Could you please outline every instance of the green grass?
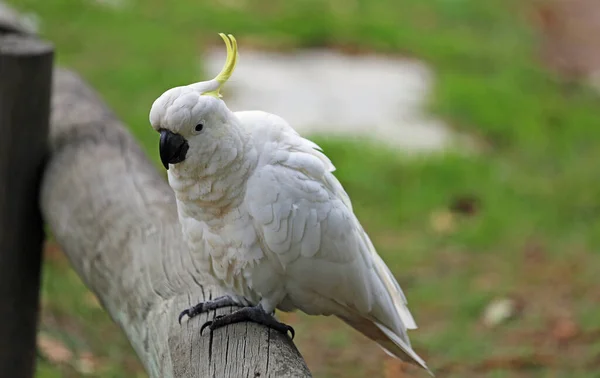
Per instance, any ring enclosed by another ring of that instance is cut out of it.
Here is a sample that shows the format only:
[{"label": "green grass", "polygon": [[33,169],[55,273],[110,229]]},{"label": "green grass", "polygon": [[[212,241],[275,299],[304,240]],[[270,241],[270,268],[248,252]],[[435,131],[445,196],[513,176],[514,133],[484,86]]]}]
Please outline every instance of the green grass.
[{"label": "green grass", "polygon": [[[437,83],[430,109],[458,129],[478,137],[484,152],[470,157],[452,155],[407,160],[388,150],[348,140],[318,139],[338,168],[338,176],[352,197],[357,213],[379,250],[404,287],[420,329],[410,334],[416,348],[447,376],[466,377],[483,375],[477,366],[505,356],[530,358],[533,352],[552,356],[553,363],[526,370],[509,364],[491,371],[488,376],[588,377],[597,371],[600,342],[585,337],[572,339],[568,349],[561,349],[552,336],[552,321],[561,316],[570,315],[586,334],[594,330],[600,317],[599,287],[595,267],[600,266],[599,177],[596,165],[600,158],[599,97],[582,84],[567,82],[543,70],[536,57],[537,37],[528,20],[528,2],[515,0],[376,0],[293,0],[271,5],[272,1],[126,1],[123,10],[113,10],[90,0],[9,0],[19,9],[36,12],[42,20],[42,34],[57,45],[58,61],[77,70],[92,83],[140,141],[156,163],[157,138],[147,123],[148,111],[153,100],[169,87],[201,80],[198,57],[206,43],[221,43],[215,33],[223,31],[236,35],[242,44],[276,48],[315,46],[341,46],[423,58],[435,68]],[[56,333],[75,350],[90,350],[104,360],[103,376],[125,377],[140,371],[132,352],[102,310],[81,304],[85,289],[65,264],[49,261],[45,269],[43,330]],[[381,376],[389,363],[378,349],[335,320],[291,316],[299,332],[298,343],[316,376]],[[523,315],[496,330],[483,329],[478,318],[490,299],[509,294],[525,302]],[[452,202],[466,195],[478,198],[479,206],[472,217],[448,213]],[[41,361],[39,377],[78,376],[70,368]],[[448,217],[452,229],[445,231],[431,227],[437,213]],[[68,319],[63,323],[49,321],[47,317]],[[321,338],[314,328],[326,330]]]}]

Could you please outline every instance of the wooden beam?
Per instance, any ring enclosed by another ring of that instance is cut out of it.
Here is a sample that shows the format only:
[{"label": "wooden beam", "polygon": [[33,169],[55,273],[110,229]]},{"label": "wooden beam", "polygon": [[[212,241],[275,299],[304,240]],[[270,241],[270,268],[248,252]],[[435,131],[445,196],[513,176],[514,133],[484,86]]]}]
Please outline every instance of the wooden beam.
[{"label": "wooden beam", "polygon": [[34,27],[25,21],[24,17],[23,17],[17,12],[6,4],[4,1],[0,0],[0,34],[6,34],[10,33],[25,34],[32,36],[36,35]]},{"label": "wooden beam", "polygon": [[44,234],[42,220],[38,205],[39,184],[47,149],[48,129],[52,75],[53,49],[49,44],[30,37],[12,35],[0,37],[0,369],[2,376],[19,378],[32,377],[35,369],[37,321],[38,317],[41,257]]},{"label": "wooden beam", "polygon": [[[177,319],[179,312],[197,303],[224,294],[220,289],[210,284],[210,279],[201,274],[182,239],[173,192],[117,118],[79,77],[71,72],[60,70],[55,75],[51,129],[51,160],[45,174],[41,199],[44,216],[71,262],[88,287],[92,289],[115,321],[121,326],[151,377],[309,377],[310,373],[300,355],[288,336],[252,323],[240,323],[200,335],[199,329],[206,320],[215,316],[215,312],[188,320],[179,325]],[[232,310],[222,309],[217,314]]]}]

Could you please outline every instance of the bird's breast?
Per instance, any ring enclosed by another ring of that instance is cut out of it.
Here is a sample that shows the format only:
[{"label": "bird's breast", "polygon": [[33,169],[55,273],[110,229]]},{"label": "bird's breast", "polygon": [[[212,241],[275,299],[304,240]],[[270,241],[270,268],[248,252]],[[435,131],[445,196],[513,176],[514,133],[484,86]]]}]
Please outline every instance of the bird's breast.
[{"label": "bird's breast", "polygon": [[223,221],[219,222],[201,221],[190,217],[180,216],[183,233],[193,258],[196,259],[198,267],[205,273],[209,274],[227,288],[250,299],[254,296],[247,272],[251,270],[253,265],[262,258],[262,254],[257,245],[255,232],[249,219],[242,216],[236,216],[227,217],[229,222]]}]

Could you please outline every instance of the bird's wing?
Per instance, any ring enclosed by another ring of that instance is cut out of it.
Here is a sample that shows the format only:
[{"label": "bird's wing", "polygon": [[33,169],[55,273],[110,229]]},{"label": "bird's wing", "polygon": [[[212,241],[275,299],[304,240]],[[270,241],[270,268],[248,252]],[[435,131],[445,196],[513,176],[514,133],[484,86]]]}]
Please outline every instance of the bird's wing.
[{"label": "bird's wing", "polygon": [[404,360],[416,363],[429,371],[424,361],[412,349],[406,330],[417,328],[416,324],[407,306],[406,299],[398,283],[377,252],[353,212],[351,201],[340,183],[333,174],[335,167],[316,144],[300,136],[282,118],[263,112],[244,112],[238,115],[252,133],[259,155],[259,162],[247,185],[245,202],[255,228],[261,248],[272,264],[255,277],[268,288],[284,282],[287,294],[292,296],[293,306],[309,314],[334,314],[381,345],[387,352]]},{"label": "bird's wing", "polygon": [[[408,343],[406,328],[412,329],[417,327],[406,305],[406,299],[398,283],[377,253],[353,212],[350,200],[342,186],[332,173],[336,169],[316,144],[299,136],[285,121],[276,116],[254,113],[245,118],[246,122],[251,118],[256,131],[263,141],[259,166],[248,181],[246,203],[267,256],[278,261],[280,270],[288,283],[315,295],[299,306],[304,311],[311,314],[334,312],[326,304],[334,302],[379,322],[398,333]],[[262,129],[259,124],[269,124]]]}]

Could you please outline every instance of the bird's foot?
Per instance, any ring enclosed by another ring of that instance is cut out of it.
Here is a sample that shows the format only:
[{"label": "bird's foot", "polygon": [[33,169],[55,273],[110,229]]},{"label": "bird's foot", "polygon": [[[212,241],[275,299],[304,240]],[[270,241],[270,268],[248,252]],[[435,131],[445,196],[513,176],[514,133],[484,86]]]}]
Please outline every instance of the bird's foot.
[{"label": "bird's foot", "polygon": [[213,321],[206,322],[201,328],[200,333],[207,327],[212,331],[227,325],[247,321],[263,325],[285,334],[290,331],[292,340],[295,335],[294,329],[290,326],[276,320],[273,315],[267,313],[260,304],[253,307],[245,307],[230,314],[217,316]]},{"label": "bird's foot", "polygon": [[190,319],[202,313],[221,308],[226,307],[235,306],[240,307],[244,307],[249,306],[240,300],[230,296],[221,296],[212,300],[200,303],[192,307],[181,312],[178,318],[179,323],[181,324],[181,321],[184,316],[188,316]]}]

